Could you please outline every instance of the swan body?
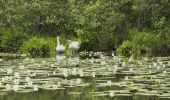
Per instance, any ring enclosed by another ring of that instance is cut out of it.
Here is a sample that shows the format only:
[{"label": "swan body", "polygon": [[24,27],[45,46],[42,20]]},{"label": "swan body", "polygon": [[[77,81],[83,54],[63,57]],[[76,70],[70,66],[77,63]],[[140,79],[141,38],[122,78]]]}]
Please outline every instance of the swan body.
[{"label": "swan body", "polygon": [[80,47],[80,43],[77,41],[69,41],[72,43],[69,44],[69,48],[73,50],[78,51]]},{"label": "swan body", "polygon": [[65,51],[65,46],[60,44],[60,43],[59,39],[61,38],[57,37],[57,45],[56,50],[59,54],[60,53]]},{"label": "swan body", "polygon": [[63,45],[58,46],[56,48],[57,52],[64,52],[65,48]]}]

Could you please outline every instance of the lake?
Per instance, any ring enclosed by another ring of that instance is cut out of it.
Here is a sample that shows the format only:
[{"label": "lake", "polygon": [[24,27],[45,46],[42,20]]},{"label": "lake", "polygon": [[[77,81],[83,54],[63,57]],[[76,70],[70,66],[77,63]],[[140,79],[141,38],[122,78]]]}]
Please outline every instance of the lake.
[{"label": "lake", "polygon": [[138,60],[134,60],[130,62],[124,57],[119,56],[115,56],[111,53],[97,52],[81,52],[79,55],[68,57],[64,59],[57,60],[56,58],[34,58],[12,59],[3,59],[0,63],[0,79],[1,77],[0,86],[0,100],[62,100],[124,100],[166,100],[170,99],[170,57],[143,57]]}]

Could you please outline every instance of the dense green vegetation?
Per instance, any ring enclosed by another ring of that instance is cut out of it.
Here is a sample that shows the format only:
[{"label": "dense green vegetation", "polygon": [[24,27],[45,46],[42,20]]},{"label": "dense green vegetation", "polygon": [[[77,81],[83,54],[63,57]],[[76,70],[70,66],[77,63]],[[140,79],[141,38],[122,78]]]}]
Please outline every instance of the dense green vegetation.
[{"label": "dense green vegetation", "polygon": [[18,52],[16,51],[20,50],[21,47],[23,42],[26,40],[27,40],[27,36],[26,33],[25,33],[20,29],[10,29],[12,30],[8,30],[3,33],[2,38],[2,42],[1,40],[2,47],[5,53],[6,52]]},{"label": "dense green vegetation", "polygon": [[0,46],[0,52],[22,52],[31,54],[33,56],[38,57],[51,56],[55,54],[55,50],[54,48],[56,44],[55,42],[56,36],[61,36],[63,45],[68,43],[67,39],[75,39],[81,42],[81,50],[105,51],[116,50],[118,54],[129,56],[133,54],[141,55],[142,54],[159,56],[163,55],[168,55],[170,52],[170,2],[169,0],[22,0],[18,1],[14,0],[2,0],[0,3]]},{"label": "dense green vegetation", "polygon": [[48,39],[35,37],[30,38],[28,41],[27,41],[23,43],[22,49],[23,53],[28,54],[29,56],[29,54],[34,57],[49,57],[50,55],[54,55],[55,51],[55,46],[56,44],[54,40],[49,38]]}]

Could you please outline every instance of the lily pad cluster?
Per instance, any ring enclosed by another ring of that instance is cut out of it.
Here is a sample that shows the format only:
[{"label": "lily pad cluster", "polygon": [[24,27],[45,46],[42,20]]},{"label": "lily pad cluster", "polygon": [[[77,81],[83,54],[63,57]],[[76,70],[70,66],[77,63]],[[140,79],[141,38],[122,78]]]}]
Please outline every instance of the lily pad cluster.
[{"label": "lily pad cluster", "polygon": [[118,97],[123,97],[134,98],[137,96],[150,96],[156,98],[169,98],[170,96],[170,57],[158,57],[150,58],[144,57],[139,60],[134,60],[130,62],[124,60],[124,57],[116,56],[112,53],[94,52],[80,52],[79,57],[75,56],[61,60],[57,60],[54,58],[39,58],[33,59],[31,58],[10,60],[6,61],[3,60],[0,64],[0,93],[8,92],[12,91],[17,92],[36,92],[48,90],[53,91],[66,91],[66,95],[82,95],[84,91],[80,88],[87,88],[88,95],[92,97],[107,97],[111,98]]}]

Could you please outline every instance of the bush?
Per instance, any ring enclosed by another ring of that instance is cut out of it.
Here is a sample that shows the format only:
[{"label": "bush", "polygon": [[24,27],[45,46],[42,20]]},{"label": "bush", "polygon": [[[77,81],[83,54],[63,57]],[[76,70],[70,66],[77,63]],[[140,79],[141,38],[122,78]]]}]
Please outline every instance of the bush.
[{"label": "bush", "polygon": [[23,44],[22,50],[24,54],[25,53],[31,56],[32,57],[49,57],[54,55],[55,53],[55,46],[56,44],[54,39],[50,38],[45,38],[47,39],[43,38],[37,37],[33,37],[31,38]]},{"label": "bush", "polygon": [[150,34],[152,33],[140,32],[141,33],[137,35],[133,38],[132,42],[133,46],[133,50],[135,54],[136,53],[139,55],[145,54],[149,54],[152,53],[153,55],[157,46],[157,41],[156,37],[157,39],[156,35]]},{"label": "bush", "polygon": [[119,46],[116,50],[116,51],[119,55],[130,56],[132,53],[132,42],[131,42],[127,40],[128,41],[124,41],[122,45]]},{"label": "bush", "polygon": [[11,30],[4,32],[2,36],[1,42],[2,48],[4,52],[18,52],[16,51],[20,50],[21,46],[22,46],[23,42],[27,40],[27,36],[25,32],[24,32],[20,29],[11,29]]},{"label": "bush", "polygon": [[160,48],[159,43],[160,42],[159,39],[158,35],[149,33],[147,32],[140,32],[136,30],[130,30],[129,33],[129,39],[122,43],[124,44],[120,45],[118,49],[117,48],[117,53],[122,55],[129,56],[129,55],[134,53],[135,54],[139,55],[146,54],[151,54],[149,53],[155,54],[156,51],[159,46]]}]

